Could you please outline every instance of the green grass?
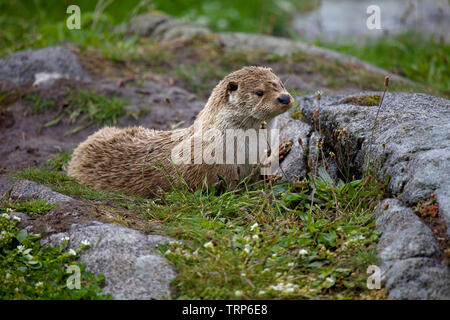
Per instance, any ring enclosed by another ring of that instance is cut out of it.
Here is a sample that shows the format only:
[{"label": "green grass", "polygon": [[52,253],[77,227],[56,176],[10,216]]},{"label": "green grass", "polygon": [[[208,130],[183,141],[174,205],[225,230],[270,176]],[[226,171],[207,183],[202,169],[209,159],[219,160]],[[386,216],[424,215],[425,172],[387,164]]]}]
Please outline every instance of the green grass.
[{"label": "green grass", "polygon": [[8,208],[16,212],[19,212],[31,215],[38,214],[42,214],[47,212],[56,207],[56,205],[48,203],[40,199],[34,199],[30,200],[19,202],[8,201],[0,205],[0,211],[6,211]]},{"label": "green grass", "polygon": [[[23,209],[28,210],[27,214],[41,214],[36,209],[42,208],[43,204],[38,202],[16,203],[9,207],[9,205],[0,204],[0,300],[55,299],[61,300],[72,299],[111,299],[111,296],[103,294],[101,288],[104,277],[100,274],[96,275],[86,271],[85,265],[75,260],[83,248],[72,249],[67,247],[67,243],[63,242],[57,247],[41,247],[40,242],[41,237],[30,234],[24,229],[20,230],[17,225],[20,219],[8,215],[12,210]],[[66,272],[69,266],[77,266],[80,271],[80,288],[69,289],[67,284],[71,274]]]},{"label": "green grass", "polygon": [[[58,116],[41,127],[45,128],[56,125],[66,116],[69,124],[76,124],[78,125],[64,134],[66,135],[73,134],[93,124],[100,126],[117,124],[120,117],[126,114],[124,107],[128,104],[128,101],[113,96],[109,97],[91,90],[80,89],[76,90],[68,90],[66,99],[68,104]],[[38,104],[39,107],[36,107],[34,102],[32,108],[39,108],[43,109],[42,105],[47,105],[43,103]],[[31,99],[42,101],[40,98],[36,99],[33,95]]]},{"label": "green grass", "polygon": [[114,26],[140,13],[156,10],[160,10],[177,17],[182,17],[202,24],[219,31],[239,31],[277,34],[286,33],[286,28],[294,11],[309,10],[315,6],[314,0],[303,0],[299,1],[287,0],[282,2],[271,0],[251,0],[244,2],[237,0],[230,0],[226,2],[204,0],[184,1],[180,0],[168,1],[162,0],[144,1],[140,0],[114,1],[102,12],[98,11],[99,15],[95,14],[97,1],[83,0],[73,1],[69,3],[79,5],[82,15],[82,29],[71,31],[64,26],[69,15],[65,13],[68,5],[65,1],[53,0],[40,0],[28,1],[14,0],[0,3],[0,48],[0,55],[31,47],[40,47],[66,41],[70,41],[86,47],[97,44],[106,43],[112,48],[128,44],[111,32]]},{"label": "green grass", "polygon": [[386,185],[373,182],[365,183],[360,180],[334,185],[325,176],[316,179],[315,199],[311,209],[312,182],[304,181],[295,185],[277,184],[272,187],[263,183],[243,187],[239,190],[220,192],[215,187],[193,193],[180,189],[167,192],[159,199],[147,199],[94,190],[80,185],[62,173],[46,169],[27,169],[14,173],[16,178],[29,179],[50,186],[53,190],[69,195],[102,202],[112,201],[129,209],[142,219],[156,223],[169,235],[183,240],[183,244],[176,244],[161,247],[161,253],[174,263],[179,273],[173,284],[179,299],[235,299],[239,298],[258,299],[283,298],[296,299],[335,298],[339,299],[384,298],[384,291],[368,291],[365,285],[367,265],[376,264],[375,248],[379,233],[375,231],[372,210],[378,196],[383,194]]},{"label": "green grass", "polygon": [[347,44],[337,43],[327,43],[316,41],[317,45],[323,46],[355,56],[363,60],[406,77],[412,80],[431,88],[446,97],[450,97],[450,68],[449,64],[450,48],[450,44],[441,44],[435,39],[412,33],[408,33],[396,36],[384,37],[377,40],[369,41],[362,46],[352,42]]},{"label": "green grass", "polygon": [[[365,286],[367,265],[376,263],[374,247],[379,235],[374,229],[373,217],[368,207],[371,200],[380,190],[372,187],[363,187],[360,180],[334,188],[319,180],[320,189],[316,192],[316,200],[311,213],[309,207],[311,199],[312,185],[307,183],[306,188],[299,193],[292,192],[287,185],[277,185],[271,189],[261,187],[215,195],[214,191],[190,193],[179,191],[166,194],[163,201],[152,203],[148,211],[149,218],[163,220],[168,234],[184,240],[183,244],[173,244],[160,251],[177,266],[179,274],[174,283],[180,299],[263,299],[283,298],[296,299],[321,298],[335,298],[340,299],[369,297],[370,293]],[[334,191],[337,203],[332,200]]]},{"label": "green grass", "polygon": [[38,94],[33,94],[28,96],[27,96],[25,100],[30,103],[31,107],[31,110],[33,114],[39,114],[43,112],[48,111],[55,110],[57,106],[57,104],[54,100],[48,99],[44,99]]},{"label": "green grass", "polygon": [[99,201],[105,203],[109,203],[109,202],[121,204],[127,207],[129,200],[139,202],[141,198],[137,196],[128,197],[118,192],[111,192],[99,191],[86,186],[80,185],[72,178],[61,172],[49,169],[41,168],[27,168],[13,173],[12,176],[16,179],[22,179],[31,180],[51,187],[53,190],[67,195],[86,199]]},{"label": "green grass", "polygon": [[[115,1],[98,15],[93,13],[97,2],[85,0],[76,2],[82,9],[82,30],[68,30],[65,25],[68,16],[65,12],[66,4],[56,0],[15,1],[1,2],[0,9],[3,14],[0,18],[0,57],[5,57],[16,51],[28,48],[36,48],[69,42],[74,43],[82,50],[93,48],[112,60],[119,61],[127,60],[132,55],[139,55],[145,42],[135,37],[126,37],[120,33],[113,32],[115,26],[137,14],[155,9],[161,10],[173,15],[205,23],[215,30],[223,31],[265,32],[278,34],[289,28],[289,13],[286,17],[286,11],[291,12],[313,9],[317,3],[310,0],[296,2],[288,0],[283,2],[252,0],[244,3],[236,0],[227,1],[225,9],[223,2],[216,1],[196,0],[192,2],[156,0],[147,5],[137,6],[142,1]],[[430,39],[411,34],[387,37],[361,45],[353,43],[343,44],[317,42],[317,44],[353,55],[363,60],[407,77],[417,82],[420,86],[407,86],[399,84],[397,89],[405,91],[422,91],[446,97],[450,96],[450,87],[448,62],[449,45],[440,44]],[[328,62],[323,62],[322,66],[307,66],[307,72],[314,73],[331,74],[325,82],[313,83],[319,87],[328,87],[339,89],[348,84],[341,79],[352,69],[345,66],[333,66]],[[371,90],[369,83],[374,83],[373,76],[350,72],[346,79],[353,85],[361,81],[361,90]],[[167,52],[144,52],[152,62],[163,68],[172,55]],[[173,74],[179,78],[196,70],[200,72],[208,67],[200,65],[194,67],[178,63],[178,67]],[[193,89],[199,91],[205,90],[207,84],[200,81],[193,83]],[[309,60],[301,60],[294,63],[297,69],[302,67]],[[284,63],[269,55],[265,62]],[[228,57],[220,56],[226,65]],[[255,60],[249,59],[244,62],[254,64]],[[232,70],[226,67],[226,73]],[[244,64],[232,63],[233,66]],[[216,74],[223,74],[221,69]],[[0,93],[0,103],[3,98]]]}]

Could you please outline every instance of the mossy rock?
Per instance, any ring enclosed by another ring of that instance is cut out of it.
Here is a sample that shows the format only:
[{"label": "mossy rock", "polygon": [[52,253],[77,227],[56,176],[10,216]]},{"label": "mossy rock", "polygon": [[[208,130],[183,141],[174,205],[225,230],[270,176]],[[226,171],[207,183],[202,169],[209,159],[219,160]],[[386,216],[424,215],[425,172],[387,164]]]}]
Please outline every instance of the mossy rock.
[{"label": "mossy rock", "polygon": [[379,94],[369,94],[371,95],[356,96],[352,97],[348,97],[344,99],[339,103],[343,104],[351,104],[361,106],[378,106],[381,98]]}]

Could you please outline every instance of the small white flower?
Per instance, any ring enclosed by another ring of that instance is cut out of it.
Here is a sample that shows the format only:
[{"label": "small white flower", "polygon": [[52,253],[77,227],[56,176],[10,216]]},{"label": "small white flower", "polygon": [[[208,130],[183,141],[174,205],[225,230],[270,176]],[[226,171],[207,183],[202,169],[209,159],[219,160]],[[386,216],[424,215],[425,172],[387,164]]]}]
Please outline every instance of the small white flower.
[{"label": "small white flower", "polygon": [[17,245],[17,249],[19,253],[22,253],[25,247],[23,245],[19,245],[18,247]]},{"label": "small white flower", "polygon": [[303,256],[308,255],[308,251],[306,249],[302,249],[300,250],[299,251],[299,255]]},{"label": "small white flower", "polygon": [[259,296],[265,295],[266,293],[266,291],[264,290],[260,290],[258,293]]},{"label": "small white flower", "polygon": [[246,276],[246,273],[241,273],[241,276],[244,277]]},{"label": "small white flower", "polygon": [[335,279],[331,277],[327,277],[325,281],[326,282],[325,286],[328,287],[332,287],[335,283]]},{"label": "small white flower", "polygon": [[251,248],[249,244],[246,244],[244,248],[244,251],[248,254],[250,254],[251,250]]},{"label": "small white flower", "polygon": [[6,208],[6,213],[11,213],[13,210],[10,208]]},{"label": "small white flower", "polygon": [[293,267],[294,265],[294,263],[292,262],[290,263],[288,263],[288,267]]},{"label": "small white flower", "polygon": [[252,239],[256,241],[260,240],[259,239],[259,236],[255,234],[255,235],[252,236]]},{"label": "small white flower", "polygon": [[62,240],[60,241],[64,242],[68,242],[70,239],[70,238],[66,236],[60,239]]},{"label": "small white flower", "polygon": [[10,273],[6,273],[5,278],[8,279],[12,276],[11,275]]},{"label": "small white flower", "polygon": [[236,290],[235,293],[236,298],[237,297],[241,297],[243,295],[243,291],[241,290]]},{"label": "small white flower", "polygon": [[165,253],[165,255],[168,255],[172,253],[172,252],[169,248]]},{"label": "small white flower", "polygon": [[34,285],[37,287],[39,287],[43,285],[43,282],[39,282]]},{"label": "small white flower", "polygon": [[205,248],[210,249],[214,248],[214,243],[213,245],[212,241],[210,241],[204,244],[204,246]]},{"label": "small white flower", "polygon": [[76,256],[77,254],[75,250],[71,248],[71,249],[68,250],[68,253],[71,255]]},{"label": "small white flower", "polygon": [[91,244],[90,243],[88,240],[84,240],[81,242],[81,246],[84,247],[90,247]]},{"label": "small white flower", "polygon": [[256,224],[253,224],[250,228],[251,231],[253,231],[259,226],[258,223],[254,223]]},{"label": "small white flower", "polygon": [[7,219],[11,218],[10,217],[7,213],[3,213],[1,216]]},{"label": "small white flower", "polygon": [[13,220],[20,222],[21,220],[21,218],[16,216],[15,217],[14,215]]}]

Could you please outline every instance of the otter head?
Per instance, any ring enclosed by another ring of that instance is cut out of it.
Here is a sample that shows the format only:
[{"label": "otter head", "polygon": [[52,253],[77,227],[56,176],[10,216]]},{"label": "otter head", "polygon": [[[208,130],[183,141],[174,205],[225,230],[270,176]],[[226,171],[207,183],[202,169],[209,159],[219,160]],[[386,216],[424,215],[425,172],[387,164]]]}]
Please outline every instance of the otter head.
[{"label": "otter head", "polygon": [[216,124],[220,123],[219,127],[228,127],[241,128],[258,127],[261,121],[269,120],[286,111],[293,105],[293,98],[286,90],[283,84],[269,67],[251,67],[245,67],[226,76],[216,87],[213,91],[207,105],[209,110],[208,113],[214,110],[215,116]]}]

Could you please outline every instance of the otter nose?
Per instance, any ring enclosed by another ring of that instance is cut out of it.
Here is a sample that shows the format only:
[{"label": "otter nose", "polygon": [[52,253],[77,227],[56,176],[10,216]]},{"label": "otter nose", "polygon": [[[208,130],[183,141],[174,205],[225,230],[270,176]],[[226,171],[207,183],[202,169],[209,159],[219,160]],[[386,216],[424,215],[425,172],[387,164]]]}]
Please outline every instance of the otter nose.
[{"label": "otter nose", "polygon": [[290,103],[290,96],[286,94],[283,94],[281,95],[277,98],[278,102],[282,104],[286,104],[286,105]]}]

